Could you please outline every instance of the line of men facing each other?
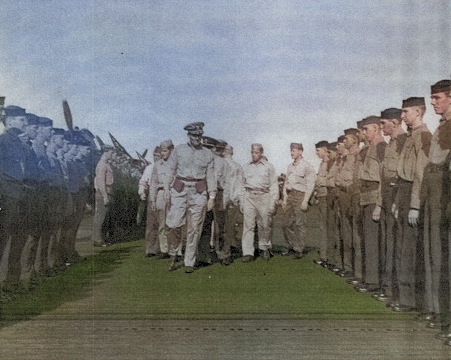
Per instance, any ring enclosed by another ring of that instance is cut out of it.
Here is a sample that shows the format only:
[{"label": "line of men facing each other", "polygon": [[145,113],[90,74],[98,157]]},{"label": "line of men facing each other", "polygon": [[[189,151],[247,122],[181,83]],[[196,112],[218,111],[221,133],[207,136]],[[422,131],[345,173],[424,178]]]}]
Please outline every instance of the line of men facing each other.
[{"label": "line of men facing each other", "polygon": [[[320,258],[316,262],[344,277],[360,292],[371,292],[376,300],[384,301],[396,312],[420,311],[420,319],[426,319],[428,327],[441,330],[437,338],[446,339],[446,345],[451,345],[450,318],[450,284],[451,278],[449,262],[450,221],[451,103],[451,80],[442,80],[431,86],[431,103],[436,114],[441,116],[440,123],[433,135],[422,121],[427,106],[423,97],[412,97],[402,101],[402,109],[390,108],[382,111],[380,116],[371,116],[357,122],[357,127],[345,130],[336,143],[329,144],[325,140],[316,144],[318,156],[322,159],[317,178],[316,188],[321,217],[322,241],[320,245]],[[403,131],[402,122],[407,126],[408,132]],[[388,143],[384,141],[384,135],[389,138]]]}]

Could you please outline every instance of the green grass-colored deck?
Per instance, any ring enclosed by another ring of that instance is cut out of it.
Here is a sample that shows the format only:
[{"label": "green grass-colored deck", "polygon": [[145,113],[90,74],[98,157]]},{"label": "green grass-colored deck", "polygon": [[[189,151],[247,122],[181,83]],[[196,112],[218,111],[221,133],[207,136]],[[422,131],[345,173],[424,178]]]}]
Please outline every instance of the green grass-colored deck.
[{"label": "green grass-colored deck", "polygon": [[140,319],[239,319],[262,318],[319,319],[410,319],[414,314],[395,314],[382,303],[372,299],[370,295],[357,293],[341,278],[313,263],[314,254],[310,254],[300,261],[276,255],[269,261],[258,259],[251,263],[243,263],[238,258],[228,267],[217,264],[202,268],[191,274],[185,274],[182,262],[178,263],[179,268],[172,272],[168,271],[169,260],[144,257],[143,240],[111,246],[54,277],[43,279],[33,290],[15,297],[14,301],[8,301],[2,305],[2,321],[20,320],[55,309],[62,304],[91,296],[95,305],[86,309],[77,309],[79,317],[85,315],[90,317]]}]

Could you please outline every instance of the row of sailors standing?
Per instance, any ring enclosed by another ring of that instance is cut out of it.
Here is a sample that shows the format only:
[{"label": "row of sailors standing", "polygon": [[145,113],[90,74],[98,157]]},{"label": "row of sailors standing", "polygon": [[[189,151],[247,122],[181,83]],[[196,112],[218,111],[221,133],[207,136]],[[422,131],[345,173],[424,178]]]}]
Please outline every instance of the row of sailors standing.
[{"label": "row of sailors standing", "polygon": [[[422,121],[426,110],[425,98],[412,97],[402,101],[402,109],[390,108],[382,111],[380,117],[370,116],[357,123],[357,128],[347,129],[334,145],[324,141],[317,143],[317,154],[322,160],[317,179],[317,184],[323,233],[318,263],[347,278],[347,282],[354,285],[357,292],[371,292],[375,299],[386,302],[395,312],[420,311],[419,317],[428,320],[428,327],[440,329],[438,337],[446,340],[446,345],[451,345],[450,318],[450,265],[449,232],[451,137],[451,80],[442,80],[431,86],[431,102],[437,115],[441,115],[440,124],[433,135]],[[408,128],[407,134],[402,127],[402,120]],[[388,143],[384,141],[383,135],[389,137]]]},{"label": "row of sailors standing", "polygon": [[4,131],[0,136],[0,279],[3,283],[14,286],[38,272],[44,272],[50,269],[78,260],[78,254],[75,250],[76,233],[88,198],[91,192],[92,168],[96,160],[92,158],[93,138],[89,131],[66,131],[54,128],[52,120],[27,113],[23,108],[16,106],[6,106],[3,119]]}]

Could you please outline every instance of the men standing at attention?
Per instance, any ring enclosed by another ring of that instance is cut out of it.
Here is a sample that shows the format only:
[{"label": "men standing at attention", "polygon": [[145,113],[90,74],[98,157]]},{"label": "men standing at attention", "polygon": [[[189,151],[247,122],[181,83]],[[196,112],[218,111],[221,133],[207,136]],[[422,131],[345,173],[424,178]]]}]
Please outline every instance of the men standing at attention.
[{"label": "men standing at attention", "polygon": [[261,144],[255,143],[251,145],[251,153],[252,161],[247,163],[242,166],[242,179],[243,197],[241,202],[241,206],[244,219],[243,224],[242,249],[243,253],[243,262],[251,262],[254,257],[254,244],[255,226],[257,223],[258,229],[258,247],[263,253],[263,259],[270,260],[270,249],[272,248],[271,235],[272,216],[275,210],[276,203],[279,197],[277,177],[273,165],[263,158],[263,148]]},{"label": "men standing at attention", "polygon": [[168,160],[168,175],[164,182],[164,195],[168,208],[166,223],[169,228],[167,236],[171,260],[169,270],[174,270],[178,251],[182,238],[182,227],[186,221],[187,229],[187,240],[184,259],[185,273],[194,273],[197,252],[197,248],[201,233],[206,210],[212,210],[215,201],[216,191],[216,183],[214,171],[214,156],[212,152],[202,146],[202,139],[204,122],[198,122],[187,125],[184,129],[188,131],[189,143],[178,145],[171,154]]},{"label": "men standing at attention", "polygon": [[384,136],[388,136],[390,139],[385,151],[382,173],[381,185],[382,205],[380,222],[381,226],[381,244],[380,253],[381,257],[380,261],[381,265],[381,292],[373,296],[380,301],[387,301],[395,295],[394,287],[396,283],[394,278],[395,264],[396,235],[397,229],[396,224],[396,220],[392,212],[393,205],[397,191],[398,185],[398,181],[397,168],[400,154],[407,137],[401,125],[401,109],[390,108],[381,112],[381,128]]},{"label": "men standing at attention", "polygon": [[29,216],[29,205],[34,196],[41,175],[38,165],[36,156],[31,147],[23,142],[20,137],[27,123],[25,109],[15,106],[9,106],[5,108],[6,115],[4,119],[5,132],[0,135],[0,193],[2,204],[2,209],[8,209],[0,212],[0,254],[3,255],[9,240],[10,245],[7,270],[6,279],[13,286],[17,286],[21,273],[21,255],[25,245],[30,227]]},{"label": "men standing at attention", "polygon": [[103,153],[96,167],[94,183],[95,193],[95,212],[93,220],[93,226],[92,239],[94,246],[99,246],[106,245],[106,230],[104,226],[104,222],[108,217],[108,207],[110,206],[112,187],[114,180],[113,170],[109,162],[112,158],[114,147],[109,145],[106,145],[102,147]]},{"label": "men standing at attention", "polygon": [[294,161],[288,167],[286,175],[286,179],[283,190],[283,194],[282,207],[284,211],[284,217],[282,227],[285,239],[288,243],[288,252],[292,254],[293,258],[298,259],[304,257],[305,248],[306,218],[305,214],[308,209],[308,203],[315,186],[316,175],[313,167],[302,157],[303,147],[301,143],[291,143],[290,147],[291,157]]},{"label": "men standing at attention", "polygon": [[[444,299],[449,298],[449,294],[440,294],[441,268],[446,268],[442,263],[442,259],[448,259],[448,253],[442,254],[442,245],[447,252],[448,237],[449,223],[446,217],[446,208],[449,201],[450,182],[449,175],[451,140],[451,80],[442,80],[431,86],[431,103],[436,114],[441,115],[440,124],[433,134],[429,154],[430,163],[425,168],[423,181],[421,210],[424,218],[423,231],[425,271],[426,277],[425,281],[426,305],[427,309],[446,317],[441,319],[442,330],[449,325],[449,306],[440,306],[439,300],[442,295]],[[440,320],[437,316],[436,321],[429,322],[429,327],[435,328],[439,327]],[[448,345],[451,345],[448,339]]]},{"label": "men standing at attention", "polygon": [[327,182],[328,178],[329,162],[328,141],[320,141],[315,146],[317,155],[321,160],[316,179],[315,188],[316,197],[318,201],[319,215],[319,222],[320,236],[319,251],[320,259],[315,261],[320,265],[327,261],[328,257],[327,250],[328,250],[327,215],[327,199],[328,193]]},{"label": "men standing at attention", "polygon": [[380,126],[380,118],[376,116],[370,116],[362,120],[363,131],[368,142],[365,152],[361,154],[360,183],[360,200],[363,229],[363,238],[365,255],[364,258],[364,283],[357,287],[359,292],[367,292],[380,291],[379,260],[379,223],[382,203],[380,186],[381,180],[382,163],[384,158],[386,143],[383,138]]},{"label": "men standing at attention", "polygon": [[[397,238],[396,270],[398,287],[398,296],[394,300],[393,311],[402,311],[423,310],[423,299],[419,298],[416,284],[420,276],[424,278],[424,274],[418,274],[419,264],[424,261],[418,257],[417,251],[419,247],[419,230],[420,190],[422,186],[424,170],[428,162],[428,156],[431,139],[431,134],[422,119],[426,110],[424,97],[412,97],[403,101],[401,117],[408,129],[408,133],[400,155],[397,170],[398,175],[396,201],[393,209],[397,218],[398,227]],[[432,312],[433,308],[429,307],[427,311]]]}]

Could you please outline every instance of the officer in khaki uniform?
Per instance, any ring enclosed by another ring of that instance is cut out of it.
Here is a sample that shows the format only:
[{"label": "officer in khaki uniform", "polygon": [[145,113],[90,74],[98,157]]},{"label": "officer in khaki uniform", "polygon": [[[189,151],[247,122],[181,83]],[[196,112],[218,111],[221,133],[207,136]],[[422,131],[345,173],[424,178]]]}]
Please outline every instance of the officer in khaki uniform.
[{"label": "officer in khaki uniform", "polygon": [[380,291],[379,236],[379,223],[382,205],[381,188],[381,181],[382,163],[384,158],[386,143],[382,135],[380,127],[380,117],[374,116],[370,116],[362,120],[362,128],[368,142],[368,146],[362,149],[360,154],[362,163],[360,170],[360,200],[363,230],[363,239],[365,255],[364,258],[364,283],[357,286],[357,290],[361,292],[367,292]]},{"label": "officer in khaki uniform", "polygon": [[303,147],[301,143],[291,143],[290,148],[293,161],[288,167],[283,192],[282,208],[284,209],[284,216],[282,228],[285,238],[288,243],[288,252],[293,251],[293,258],[299,259],[303,257],[305,251],[306,217],[306,213],[308,209],[308,203],[315,186],[316,175],[313,166],[302,157]]},{"label": "officer in khaki uniform", "polygon": [[178,145],[172,152],[168,160],[168,175],[164,181],[165,200],[168,208],[166,223],[169,228],[167,236],[169,252],[171,259],[169,270],[174,270],[178,251],[182,240],[182,227],[186,222],[187,228],[187,239],[184,260],[185,272],[190,273],[194,272],[196,260],[198,243],[200,238],[206,211],[213,209],[216,193],[216,183],[214,171],[214,156],[212,152],[202,146],[203,122],[197,122],[186,125],[184,129],[188,131],[189,143]]},{"label": "officer in khaki uniform", "polygon": [[426,110],[424,98],[420,97],[412,97],[403,101],[401,118],[409,129],[399,157],[397,168],[397,191],[393,207],[393,211],[397,219],[398,228],[397,235],[396,269],[398,288],[398,296],[394,297],[393,310],[398,312],[411,311],[421,308],[416,284],[418,279],[425,276],[417,273],[421,263],[417,253],[419,246],[419,234],[418,230],[420,202],[420,191],[422,184],[424,169],[428,162],[428,155],[431,139],[431,134],[422,120]]},{"label": "officer in khaki uniform", "polygon": [[320,239],[319,248],[319,254],[320,258],[321,259],[314,261],[320,265],[324,262],[327,262],[328,256],[327,251],[329,248],[329,239],[327,231],[327,199],[328,191],[327,184],[330,159],[329,160],[328,142],[323,140],[315,144],[316,152],[317,155],[321,160],[316,179],[314,194],[318,202],[319,216]]},{"label": "officer in khaki uniform", "polygon": [[387,301],[393,298],[397,292],[394,288],[396,283],[395,278],[395,259],[396,237],[397,228],[396,220],[392,212],[392,209],[396,194],[398,185],[397,167],[400,154],[407,136],[402,128],[401,113],[401,109],[389,108],[381,112],[381,126],[383,135],[390,138],[389,142],[385,150],[384,161],[382,165],[382,179],[381,184],[382,204],[380,224],[381,230],[381,246],[380,250],[381,276],[382,291],[373,296],[380,301]]},{"label": "officer in khaki uniform", "polygon": [[346,231],[344,228],[348,225],[344,223],[342,215],[348,210],[349,202],[347,199],[346,188],[346,183],[342,175],[342,171],[344,163],[349,152],[346,148],[344,143],[345,139],[344,135],[338,136],[336,148],[337,158],[335,164],[336,168],[334,180],[335,184],[336,203],[335,210],[336,210],[337,222],[339,233],[339,248],[338,253],[340,254],[338,260],[335,264],[329,264],[329,269],[337,273],[343,270],[343,236]]},{"label": "officer in khaki uniform", "polygon": [[326,199],[327,205],[327,234],[328,238],[327,251],[327,257],[326,261],[321,263],[322,266],[327,268],[332,267],[336,264],[342,263],[340,251],[341,247],[340,242],[340,238],[338,226],[339,221],[338,216],[337,190],[335,186],[335,179],[338,169],[338,165],[339,161],[336,148],[338,142],[333,142],[328,145],[328,153],[329,161],[327,165],[327,175],[326,179],[327,189],[327,195]]},{"label": "officer in khaki uniform", "polygon": [[[425,270],[425,304],[427,312],[439,313],[446,318],[441,318],[442,326],[449,326],[449,320],[445,304],[449,296],[448,292],[441,297],[441,269],[446,267],[441,261],[449,256],[449,249],[447,248],[449,232],[449,221],[446,216],[446,207],[449,200],[450,177],[449,172],[451,141],[451,100],[450,96],[451,80],[442,80],[431,86],[431,103],[436,114],[441,115],[440,123],[432,136],[429,154],[429,164],[425,167],[421,197],[420,218],[424,218],[423,229],[423,235]],[[441,325],[438,317],[429,323],[430,327],[437,328]],[[441,306],[440,299],[444,300]]]},{"label": "officer in khaki uniform", "polygon": [[350,277],[354,276],[354,254],[361,254],[360,247],[360,241],[355,236],[353,229],[354,204],[357,193],[355,179],[355,171],[357,156],[359,152],[359,142],[357,136],[357,129],[352,128],[344,130],[344,134],[343,144],[346,149],[346,156],[344,156],[342,165],[336,179],[339,190],[339,194],[341,229],[341,236],[343,243],[343,266],[339,275]]},{"label": "officer in khaki uniform", "polygon": [[270,249],[272,248],[271,237],[271,232],[272,218],[279,195],[277,177],[273,165],[263,158],[263,148],[261,144],[251,144],[251,151],[252,161],[247,163],[242,166],[242,180],[241,187],[242,199],[240,200],[243,216],[243,233],[242,240],[243,262],[249,262],[253,260],[254,252],[254,237],[255,226],[257,223],[258,229],[258,247],[263,253],[263,257],[266,261],[270,259]]}]

